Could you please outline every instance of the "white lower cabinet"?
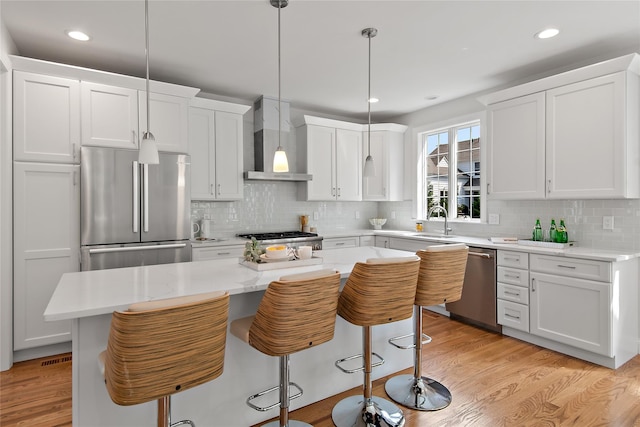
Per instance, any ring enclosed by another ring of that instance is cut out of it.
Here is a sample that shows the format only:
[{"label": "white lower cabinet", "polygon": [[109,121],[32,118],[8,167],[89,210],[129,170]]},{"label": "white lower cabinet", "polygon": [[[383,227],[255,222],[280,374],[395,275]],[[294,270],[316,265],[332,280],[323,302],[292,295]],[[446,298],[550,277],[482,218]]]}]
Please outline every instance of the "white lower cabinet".
[{"label": "white lower cabinet", "polygon": [[359,241],[359,245],[362,246],[375,246],[375,236],[370,235],[368,236],[360,236]]},{"label": "white lower cabinet", "polygon": [[530,333],[600,354],[607,356],[612,356],[611,334],[611,314],[610,305],[611,297],[611,284],[540,273],[531,272]]},{"label": "white lower cabinet", "polygon": [[229,258],[237,258],[243,256],[244,249],[244,245],[229,245],[227,246],[211,246],[199,248],[193,247],[192,250],[192,261],[201,261],[218,259]]},{"label": "white lower cabinet", "polygon": [[376,247],[380,247],[389,248],[389,237],[381,236],[375,236],[375,245]]},{"label": "white lower cabinet", "polygon": [[323,250],[338,249],[356,247],[360,246],[360,237],[356,236],[347,236],[349,237],[331,238],[324,238],[322,244]]},{"label": "white lower cabinet", "polygon": [[501,325],[506,326],[526,332],[529,332],[529,286],[528,282],[529,276],[529,262],[527,253],[507,251],[499,250],[497,254],[497,323]]},{"label": "white lower cabinet", "polygon": [[388,248],[414,252],[424,249],[429,246],[440,245],[441,243],[437,242],[433,242],[422,240],[418,240],[401,238],[391,237],[389,240]]},{"label": "white lower cabinet", "polygon": [[80,236],[79,205],[80,196],[79,185],[79,165],[73,165],[14,162],[14,171],[14,351],[71,341],[71,321],[44,322],[43,313],[63,273],[76,272],[80,270],[79,253]]}]

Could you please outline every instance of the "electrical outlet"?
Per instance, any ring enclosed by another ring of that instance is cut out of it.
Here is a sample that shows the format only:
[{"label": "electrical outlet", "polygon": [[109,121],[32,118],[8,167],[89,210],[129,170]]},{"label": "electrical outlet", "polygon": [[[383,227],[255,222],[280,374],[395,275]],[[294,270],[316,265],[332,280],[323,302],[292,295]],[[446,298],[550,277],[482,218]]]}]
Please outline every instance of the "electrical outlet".
[{"label": "electrical outlet", "polygon": [[613,230],[614,228],[614,216],[603,216],[603,220],[602,225],[603,230]]},{"label": "electrical outlet", "polygon": [[359,211],[355,211],[355,219],[360,219],[360,213]]},{"label": "electrical outlet", "polygon": [[395,211],[391,211],[391,219],[396,219],[396,213]]},{"label": "electrical outlet", "polygon": [[313,217],[314,221],[318,221],[319,219],[319,213],[317,212],[313,212]]},{"label": "electrical outlet", "polygon": [[499,218],[499,214],[489,214],[488,220],[490,225],[498,225],[500,222]]}]

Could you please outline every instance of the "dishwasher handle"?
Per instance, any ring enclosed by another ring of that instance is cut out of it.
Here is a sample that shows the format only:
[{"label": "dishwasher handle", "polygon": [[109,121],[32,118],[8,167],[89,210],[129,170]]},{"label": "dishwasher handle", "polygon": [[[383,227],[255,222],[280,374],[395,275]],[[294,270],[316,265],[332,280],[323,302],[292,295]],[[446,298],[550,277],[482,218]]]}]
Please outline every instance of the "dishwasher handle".
[{"label": "dishwasher handle", "polygon": [[488,253],[477,252],[473,252],[469,251],[467,255],[472,256],[479,257],[487,259],[492,259],[493,257],[493,255]]}]

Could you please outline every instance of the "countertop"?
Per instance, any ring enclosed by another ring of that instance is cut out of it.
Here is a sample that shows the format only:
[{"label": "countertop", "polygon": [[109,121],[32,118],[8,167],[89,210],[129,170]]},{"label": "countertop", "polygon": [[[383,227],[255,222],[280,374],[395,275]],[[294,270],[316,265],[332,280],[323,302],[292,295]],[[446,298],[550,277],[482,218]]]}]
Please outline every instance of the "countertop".
[{"label": "countertop", "polygon": [[365,261],[369,258],[407,256],[412,254],[408,252],[376,247],[357,247],[313,252],[317,256],[323,258],[323,263],[314,265],[265,271],[256,271],[240,264],[238,258],[156,265],[70,273],[65,273],[61,278],[44,313],[44,318],[48,321],[72,319],[110,313],[116,310],[125,310],[131,303],[216,291],[228,291],[231,295],[265,290],[270,282],[282,276],[327,268],[335,269],[340,272],[343,278],[348,277],[355,263]]},{"label": "countertop", "polygon": [[[490,242],[490,238],[454,235],[450,237],[439,237],[431,233],[421,233],[413,231],[392,230],[355,229],[353,230],[333,230],[319,233],[324,239],[354,236],[368,236],[373,235],[377,236],[394,237],[444,243],[465,243],[471,246],[496,249],[509,250],[538,254],[554,255],[612,262],[618,262],[640,257],[640,252],[611,250],[576,246],[564,249],[529,246],[517,244],[501,244]],[[215,240],[199,241],[192,241],[193,248],[214,246],[237,245],[244,245],[247,240],[235,238],[216,238]]]}]

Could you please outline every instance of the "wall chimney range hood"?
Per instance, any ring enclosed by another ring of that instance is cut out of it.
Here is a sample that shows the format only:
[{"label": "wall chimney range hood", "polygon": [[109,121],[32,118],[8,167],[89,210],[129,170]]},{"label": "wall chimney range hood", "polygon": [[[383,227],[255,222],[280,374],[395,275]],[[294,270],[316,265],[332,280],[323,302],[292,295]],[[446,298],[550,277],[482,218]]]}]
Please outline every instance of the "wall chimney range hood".
[{"label": "wall chimney range hood", "polygon": [[280,143],[290,158],[289,166],[290,172],[273,172],[273,157],[278,145],[278,98],[263,96],[254,102],[253,108],[254,112],[254,149],[255,171],[246,171],[243,177],[248,180],[289,181],[312,181],[312,175],[304,173],[296,173],[295,169],[296,161],[295,143],[289,143],[291,126],[290,119],[290,106],[289,102],[281,100],[280,104],[282,109],[281,116],[281,128]]}]

